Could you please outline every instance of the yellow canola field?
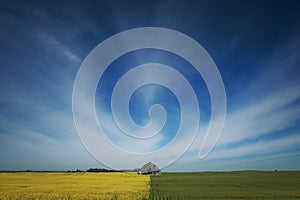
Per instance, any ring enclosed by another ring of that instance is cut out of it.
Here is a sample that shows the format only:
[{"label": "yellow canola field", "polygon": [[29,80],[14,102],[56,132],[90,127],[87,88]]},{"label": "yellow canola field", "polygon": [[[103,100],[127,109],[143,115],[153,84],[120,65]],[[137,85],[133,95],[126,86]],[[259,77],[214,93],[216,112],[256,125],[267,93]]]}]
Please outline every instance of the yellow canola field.
[{"label": "yellow canola field", "polygon": [[58,173],[48,173],[44,172],[40,173],[32,172],[25,172],[23,173],[0,173],[0,199],[20,199],[24,200],[33,199],[37,199],[41,200],[45,199],[49,200],[68,199],[92,199],[94,200],[103,199],[107,200],[112,199],[148,199],[150,191],[150,176],[146,175],[139,175],[135,173]]}]

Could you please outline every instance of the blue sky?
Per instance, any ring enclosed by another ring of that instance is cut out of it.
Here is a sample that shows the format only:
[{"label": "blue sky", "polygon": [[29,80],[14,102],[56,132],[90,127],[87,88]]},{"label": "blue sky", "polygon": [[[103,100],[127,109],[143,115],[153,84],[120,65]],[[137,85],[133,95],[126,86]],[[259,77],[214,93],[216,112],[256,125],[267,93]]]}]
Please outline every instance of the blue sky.
[{"label": "blue sky", "polygon": [[[180,110],[175,96],[166,88],[152,84],[144,86],[135,92],[130,103],[130,113],[134,121],[141,126],[150,122],[147,112],[151,105],[158,103],[164,106],[168,115],[164,129],[161,133],[164,137],[154,146],[150,146],[145,150],[145,146],[128,143],[128,139],[113,135],[117,132],[111,117],[109,101],[113,86],[121,75],[136,65],[154,61],[174,67],[187,77],[196,92],[201,115],[198,135],[192,145],[181,158],[163,170],[173,171],[243,170],[247,169],[270,170],[300,170],[300,55],[300,25],[299,4],[295,1],[253,1],[249,2],[231,1],[145,1],[77,1],[70,3],[66,1],[1,1],[0,6],[0,96],[0,170],[19,170],[23,169],[42,170],[51,170],[86,169],[90,167],[105,167],[89,154],[79,139],[73,119],[72,108],[72,94],[75,78],[81,64],[90,51],[105,39],[125,30],[141,27],[163,27],[182,32],[195,40],[205,48],[218,67],[225,86],[227,99],[227,114],[223,131],[213,151],[204,159],[198,160],[199,149],[210,120],[210,103],[208,91],[203,80],[188,63],[177,56],[167,52],[149,49],[129,53],[116,60],[104,74],[97,89],[95,105],[99,122],[103,124],[109,138],[116,144],[125,150],[142,152],[161,148],[172,140],[179,123]],[[120,162],[119,168],[127,167],[126,158],[111,157]],[[137,165],[133,160],[132,165]]]}]

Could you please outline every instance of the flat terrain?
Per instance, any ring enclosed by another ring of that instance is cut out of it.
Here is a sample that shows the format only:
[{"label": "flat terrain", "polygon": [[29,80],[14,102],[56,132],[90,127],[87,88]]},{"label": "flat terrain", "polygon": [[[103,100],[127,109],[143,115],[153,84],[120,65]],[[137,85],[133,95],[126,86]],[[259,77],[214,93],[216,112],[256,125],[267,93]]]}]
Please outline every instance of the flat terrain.
[{"label": "flat terrain", "polygon": [[45,199],[49,200],[68,199],[103,199],[107,200],[112,199],[148,199],[150,188],[150,176],[142,176],[135,173],[48,173],[44,172],[40,173],[33,173],[29,172],[23,173],[0,173],[0,200],[11,199],[18,199],[22,200],[33,199]]},{"label": "flat terrain", "polygon": [[49,173],[46,172],[38,173],[27,172],[23,173],[0,173],[0,200],[11,199],[18,199],[22,200],[35,199],[48,199],[52,200],[65,199],[103,199],[107,200],[112,199],[150,199],[166,200],[173,199],[181,200],[188,199],[192,200],[197,199],[300,199],[300,172],[265,172],[246,171],[242,172],[216,172],[194,173],[164,173],[160,176],[138,175],[134,173]]},{"label": "flat terrain", "polygon": [[151,176],[151,190],[150,199],[300,199],[300,172],[266,172],[247,171],[243,172],[218,172],[196,173],[164,173],[160,176]]}]

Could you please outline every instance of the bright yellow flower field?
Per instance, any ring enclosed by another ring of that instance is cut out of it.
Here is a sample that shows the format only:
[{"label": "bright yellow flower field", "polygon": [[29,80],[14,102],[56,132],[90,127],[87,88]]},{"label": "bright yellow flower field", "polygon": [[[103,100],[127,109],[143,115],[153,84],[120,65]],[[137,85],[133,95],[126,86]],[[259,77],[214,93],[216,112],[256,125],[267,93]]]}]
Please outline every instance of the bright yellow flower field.
[{"label": "bright yellow flower field", "polygon": [[23,173],[0,173],[0,199],[26,199],[24,200],[33,199],[76,199],[103,199],[107,200],[112,199],[148,199],[150,190],[150,176],[146,175],[139,175],[135,173],[58,173],[36,173],[27,172]]}]

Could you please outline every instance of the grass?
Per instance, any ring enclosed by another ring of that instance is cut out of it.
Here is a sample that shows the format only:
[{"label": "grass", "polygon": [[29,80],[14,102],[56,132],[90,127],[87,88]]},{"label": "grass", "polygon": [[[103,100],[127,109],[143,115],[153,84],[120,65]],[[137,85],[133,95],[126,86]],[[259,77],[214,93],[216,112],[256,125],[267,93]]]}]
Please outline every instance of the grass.
[{"label": "grass", "polygon": [[112,199],[148,199],[150,187],[150,176],[141,176],[134,173],[44,173],[46,172],[38,173],[0,173],[0,200],[13,199],[27,200],[30,199],[48,199],[52,200],[65,199],[67,200],[72,199],[103,199],[107,200]]},{"label": "grass", "polygon": [[151,188],[150,199],[300,199],[300,172],[267,172],[246,171],[242,172],[218,172],[196,173],[164,173],[160,176],[151,176]]}]

